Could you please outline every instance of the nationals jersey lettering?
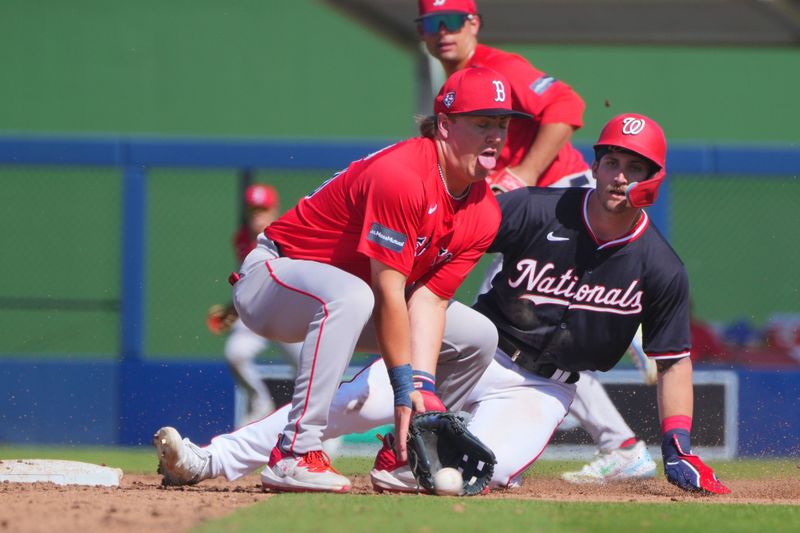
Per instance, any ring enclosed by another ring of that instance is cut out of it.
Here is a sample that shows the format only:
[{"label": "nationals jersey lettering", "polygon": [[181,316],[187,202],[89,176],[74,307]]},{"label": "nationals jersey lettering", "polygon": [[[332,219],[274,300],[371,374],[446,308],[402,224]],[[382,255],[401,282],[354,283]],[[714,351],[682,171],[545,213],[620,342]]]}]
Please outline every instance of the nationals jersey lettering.
[{"label": "nationals jersey lettering", "polygon": [[479,297],[474,308],[491,318],[505,338],[511,339],[526,357],[570,371],[607,370],[613,367],[625,353],[641,322],[644,335],[644,349],[648,356],[657,359],[687,357],[690,348],[687,275],[680,260],[649,220],[646,211],[628,234],[609,242],[598,241],[588,219],[587,208],[592,191],[578,188],[561,189],[523,188],[500,195],[498,199],[502,213],[502,222],[496,239],[488,251],[503,253],[503,268],[493,280],[491,290]]},{"label": "nationals jersey lettering", "polygon": [[467,197],[460,202],[450,198],[439,176],[437,164],[438,160],[434,141],[424,138],[415,138],[387,147],[351,164],[267,228],[265,234],[279,245],[282,254],[289,258],[309,260],[330,264],[370,282],[370,260],[374,259],[404,274],[408,284],[422,283],[440,297],[449,299],[495,237],[500,217],[497,202],[483,181],[473,184]]},{"label": "nationals jersey lettering", "polygon": [[[519,297],[535,303],[547,303],[566,306],[571,308],[623,314],[637,314],[642,312],[642,290],[636,290],[640,280],[633,280],[624,292],[617,288],[610,288],[600,285],[578,284],[580,278],[574,274],[571,268],[561,275],[549,275],[555,268],[554,264],[548,263],[537,269],[537,260],[525,259],[517,263],[516,270],[523,272],[517,279],[507,281],[510,287],[519,287],[524,281],[527,292]],[[559,296],[563,298],[546,297],[545,295]]]}]

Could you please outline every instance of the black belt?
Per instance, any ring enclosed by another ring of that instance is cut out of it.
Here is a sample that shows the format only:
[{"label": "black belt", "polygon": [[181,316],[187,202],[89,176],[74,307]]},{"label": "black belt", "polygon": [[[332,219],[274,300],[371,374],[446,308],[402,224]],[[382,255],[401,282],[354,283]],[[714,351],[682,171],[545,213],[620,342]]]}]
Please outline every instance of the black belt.
[{"label": "black belt", "polygon": [[541,377],[569,384],[576,383],[581,375],[577,372],[572,372],[560,369],[555,365],[551,363],[538,363],[531,357],[526,355],[516,344],[513,340],[507,337],[504,333],[499,331],[498,347],[515,363],[526,370]]}]

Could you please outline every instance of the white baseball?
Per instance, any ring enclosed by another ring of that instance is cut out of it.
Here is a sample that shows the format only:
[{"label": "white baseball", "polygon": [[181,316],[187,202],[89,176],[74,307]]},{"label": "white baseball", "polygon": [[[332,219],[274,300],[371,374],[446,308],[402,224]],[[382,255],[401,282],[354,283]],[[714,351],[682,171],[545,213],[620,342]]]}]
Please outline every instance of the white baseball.
[{"label": "white baseball", "polygon": [[461,494],[463,490],[463,479],[459,470],[450,467],[446,467],[441,469],[434,474],[433,481],[436,494],[439,495],[456,496]]}]

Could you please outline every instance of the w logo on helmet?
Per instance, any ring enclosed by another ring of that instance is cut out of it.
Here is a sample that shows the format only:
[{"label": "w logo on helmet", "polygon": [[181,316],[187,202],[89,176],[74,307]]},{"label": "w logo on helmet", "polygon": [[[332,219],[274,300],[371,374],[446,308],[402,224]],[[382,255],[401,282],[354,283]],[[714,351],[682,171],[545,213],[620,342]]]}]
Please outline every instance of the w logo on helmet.
[{"label": "w logo on helmet", "polygon": [[639,118],[627,117],[623,121],[622,133],[626,135],[637,135],[643,131],[646,124],[644,119]]}]

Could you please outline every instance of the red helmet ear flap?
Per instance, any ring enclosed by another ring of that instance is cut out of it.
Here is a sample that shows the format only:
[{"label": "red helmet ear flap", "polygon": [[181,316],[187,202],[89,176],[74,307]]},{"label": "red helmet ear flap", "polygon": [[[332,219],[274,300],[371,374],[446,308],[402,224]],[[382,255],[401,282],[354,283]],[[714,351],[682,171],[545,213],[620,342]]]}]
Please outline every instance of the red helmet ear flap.
[{"label": "red helmet ear flap", "polygon": [[626,197],[630,205],[635,208],[640,208],[653,205],[656,201],[658,196],[659,188],[666,176],[666,172],[662,169],[657,172],[653,177],[641,182],[632,182],[626,189]]}]

